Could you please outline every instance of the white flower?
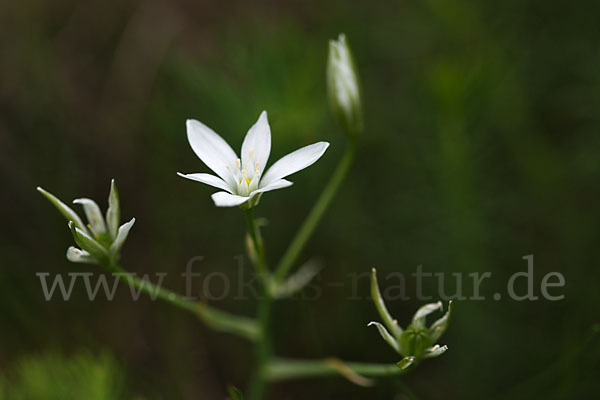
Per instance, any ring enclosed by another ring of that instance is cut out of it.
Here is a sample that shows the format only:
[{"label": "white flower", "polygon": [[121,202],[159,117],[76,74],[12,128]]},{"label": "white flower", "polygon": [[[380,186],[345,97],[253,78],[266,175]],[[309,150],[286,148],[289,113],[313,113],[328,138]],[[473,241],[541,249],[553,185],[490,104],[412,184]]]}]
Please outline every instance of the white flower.
[{"label": "white flower", "polygon": [[242,145],[240,159],[224,139],[204,124],[196,120],[187,120],[186,124],[188,141],[196,154],[217,176],[205,173],[182,174],[178,173],[182,177],[207,184],[224,190],[211,195],[215,205],[221,207],[229,207],[242,205],[250,207],[256,205],[261,193],[290,186],[293,183],[284,178],[313,164],[323,155],[329,145],[327,142],[319,142],[299,149],[283,157],[276,162],[264,173],[270,153],[271,147],[271,134],[266,111],[263,111],[256,122],[248,131]]}]

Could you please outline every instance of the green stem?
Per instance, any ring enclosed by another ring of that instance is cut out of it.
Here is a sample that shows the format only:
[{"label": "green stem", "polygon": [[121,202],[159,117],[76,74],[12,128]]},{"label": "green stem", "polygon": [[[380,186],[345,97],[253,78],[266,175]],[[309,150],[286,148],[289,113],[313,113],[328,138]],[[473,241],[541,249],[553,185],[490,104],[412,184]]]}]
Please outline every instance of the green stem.
[{"label": "green stem", "polygon": [[267,276],[267,271],[265,257],[264,246],[262,242],[261,236],[255,221],[252,208],[250,208],[245,210],[245,214],[248,234],[249,234],[253,245],[253,249],[256,255],[254,262],[255,266],[260,277],[263,282],[266,282]]},{"label": "green stem", "polygon": [[256,348],[256,369],[250,385],[249,398],[252,400],[259,400],[263,398],[266,390],[268,381],[267,377],[266,369],[270,362],[272,355],[271,337],[269,328],[271,312],[272,299],[265,286],[262,298],[259,303],[258,318],[262,334]]},{"label": "green stem", "polygon": [[336,375],[340,375],[345,377],[355,383],[365,386],[369,386],[373,382],[365,377],[380,377],[401,375],[407,372],[411,368],[403,369],[394,364],[367,363],[353,362],[346,362],[333,358],[318,360],[306,360],[274,359],[268,365],[266,371],[268,381],[276,381],[314,377],[324,377]]},{"label": "green stem", "polygon": [[256,349],[256,368],[250,385],[249,398],[255,400],[259,400],[263,398],[267,386],[267,382],[264,371],[269,362],[272,355],[271,340],[269,328],[272,300],[269,285],[268,269],[266,264],[264,248],[259,232],[254,219],[252,208],[245,210],[248,233],[251,239],[254,251],[256,255],[255,265],[258,273],[261,277],[261,283],[262,295],[259,300],[258,311],[258,321],[261,334]]},{"label": "green stem", "polygon": [[275,272],[276,281],[280,282],[284,279],[303,249],[311,235],[317,226],[324,213],[330,204],[344,179],[353,162],[356,148],[356,139],[351,138],[344,155],[323,191],[283,256]]},{"label": "green stem", "polygon": [[159,286],[128,273],[115,263],[113,263],[104,267],[118,274],[119,279],[150,295],[153,298],[158,298],[174,306],[186,311],[193,313],[207,325],[214,330],[234,334],[243,337],[252,341],[256,341],[260,340],[260,330],[256,321],[252,319],[238,316],[222,311],[218,310],[203,303],[190,300],[168,289]]}]

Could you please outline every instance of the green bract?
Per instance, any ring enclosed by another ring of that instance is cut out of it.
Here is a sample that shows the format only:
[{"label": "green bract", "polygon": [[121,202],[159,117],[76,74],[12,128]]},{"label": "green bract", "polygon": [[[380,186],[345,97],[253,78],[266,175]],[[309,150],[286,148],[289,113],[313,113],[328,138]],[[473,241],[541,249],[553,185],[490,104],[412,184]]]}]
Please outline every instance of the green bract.
[{"label": "green bract", "polygon": [[436,357],[442,354],[447,350],[447,346],[441,346],[435,343],[441,336],[447,328],[451,313],[452,301],[449,302],[448,311],[428,328],[425,320],[426,316],[443,307],[441,302],[427,304],[418,309],[414,316],[410,325],[404,330],[398,325],[397,321],[390,316],[380,292],[377,281],[376,270],[372,268],[371,295],[383,323],[371,322],[367,326],[375,325],[382,338],[399,354],[404,357],[397,365],[403,370],[422,359]]},{"label": "green bract", "polygon": [[135,222],[135,217],[119,227],[120,213],[119,198],[114,178],[111,182],[111,187],[108,201],[109,205],[105,218],[102,214],[98,205],[92,199],[82,198],[74,200],[74,204],[82,204],[88,222],[87,226],[83,223],[81,218],[69,207],[52,194],[40,187],[37,188],[65,217],[69,222],[69,226],[75,242],[80,248],[70,246],[65,257],[71,262],[100,264],[113,263],[117,261],[122,247],[128,235],[129,231]]}]

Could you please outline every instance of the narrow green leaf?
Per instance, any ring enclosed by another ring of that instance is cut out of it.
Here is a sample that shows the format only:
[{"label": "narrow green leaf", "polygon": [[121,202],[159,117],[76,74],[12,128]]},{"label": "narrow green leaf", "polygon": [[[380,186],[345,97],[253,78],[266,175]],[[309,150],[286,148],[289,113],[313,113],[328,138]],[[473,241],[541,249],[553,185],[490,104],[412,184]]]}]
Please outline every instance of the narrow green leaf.
[{"label": "narrow green leaf", "polygon": [[68,221],[72,221],[75,225],[75,226],[84,231],[87,231],[85,225],[77,214],[73,210],[60,200],[56,197],[42,188],[37,186],[37,190],[47,198],[61,213]]},{"label": "narrow green leaf", "polygon": [[371,296],[376,308],[386,327],[392,332],[393,336],[397,339],[401,336],[403,331],[401,327],[398,325],[397,321],[392,318],[387,309],[384,300],[381,295],[378,285],[376,273],[376,269],[372,267],[371,282]]},{"label": "narrow green leaf", "polygon": [[109,206],[106,215],[106,221],[110,235],[112,236],[113,240],[117,237],[119,227],[120,219],[120,210],[119,197],[117,188],[114,178],[111,181],[111,187],[108,202]]}]

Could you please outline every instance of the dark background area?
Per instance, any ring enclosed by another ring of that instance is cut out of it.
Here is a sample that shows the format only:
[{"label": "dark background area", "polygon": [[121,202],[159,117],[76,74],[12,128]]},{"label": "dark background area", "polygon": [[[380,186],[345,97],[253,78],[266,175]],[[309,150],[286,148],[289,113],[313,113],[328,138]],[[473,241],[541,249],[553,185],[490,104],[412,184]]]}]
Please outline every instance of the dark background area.
[{"label": "dark background area", "polygon": [[[97,199],[104,210],[111,177],[118,180],[123,219],[138,219],[124,248],[122,267],[140,273],[168,272],[164,285],[184,291],[180,275],[191,256],[206,257],[196,268],[204,274],[219,270],[238,281],[235,257],[243,253],[244,225],[240,210],[215,208],[210,198],[211,188],[176,177],[175,173],[207,171],[186,142],[185,119],[198,118],[226,138],[236,150],[262,109],[267,109],[274,139],[271,162],[295,148],[320,140],[332,142],[322,161],[292,177],[293,187],[265,195],[256,213],[270,221],[264,232],[270,264],[276,263],[341,157],[346,140],[327,107],[325,81],[327,40],[346,32],[362,78],[366,123],[355,165],[300,260],[316,256],[323,262],[318,299],[292,299],[277,303],[273,326],[277,354],[308,358],[333,356],[356,361],[395,362],[398,358],[366,323],[378,318],[368,296],[368,279],[359,280],[356,289],[361,300],[354,300],[351,276],[377,266],[380,276],[398,271],[409,277],[422,264],[425,271],[447,273],[446,292],[455,293],[452,273],[462,273],[464,294],[472,295],[467,273],[491,271],[493,277],[481,285],[486,301],[458,301],[450,328],[440,341],[450,350],[400,379],[382,380],[376,388],[358,388],[338,377],[276,384],[269,390],[272,399],[392,399],[597,398],[600,348],[591,333],[599,318],[598,262],[600,159],[600,33],[598,1],[506,1],[254,2],[201,2],[24,0],[0,5],[0,218],[3,223],[0,246],[0,388],[33,399],[67,398],[51,392],[78,381],[89,399],[222,399],[227,384],[244,387],[252,368],[252,351],[241,338],[211,332],[191,315],[146,298],[134,303],[126,287],[120,287],[114,301],[88,301],[84,286],[76,286],[71,301],[45,301],[36,272],[100,271],[96,267],[69,263],[63,255],[72,241],[64,220],[34,189],[39,184],[67,202],[81,196]],[[537,296],[543,275],[556,270],[565,276],[564,301],[493,301],[492,293],[505,293],[509,276],[527,268],[523,255],[535,256],[534,286]],[[256,302],[236,300],[234,292],[213,306],[251,316]],[[421,300],[390,302],[391,312],[406,326]],[[425,294],[437,294],[433,279],[425,284]],[[331,281],[344,281],[343,287],[327,286]],[[204,290],[201,277],[193,290]],[[415,293],[408,278],[407,294]]]}]

